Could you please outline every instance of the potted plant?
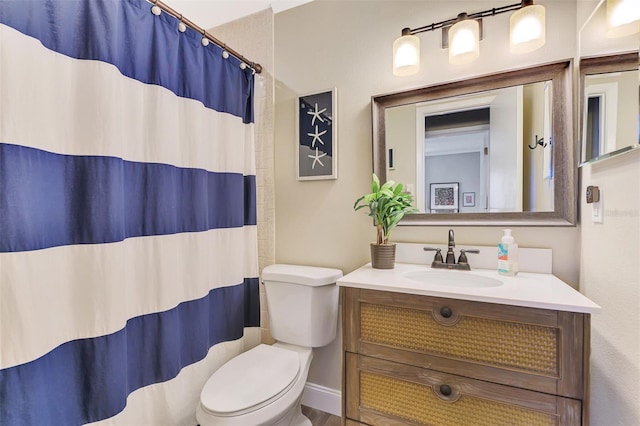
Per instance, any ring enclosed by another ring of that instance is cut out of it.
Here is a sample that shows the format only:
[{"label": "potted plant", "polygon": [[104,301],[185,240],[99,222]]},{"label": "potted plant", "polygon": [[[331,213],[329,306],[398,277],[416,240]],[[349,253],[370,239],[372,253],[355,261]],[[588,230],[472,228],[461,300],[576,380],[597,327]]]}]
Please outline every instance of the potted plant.
[{"label": "potted plant", "polygon": [[403,192],[403,185],[390,180],[381,185],[378,177],[374,172],[372,183],[372,193],[364,195],[357,199],[354,205],[354,211],[369,207],[368,215],[373,218],[377,231],[377,241],[371,244],[371,259],[373,268],[384,269],[393,269],[395,261],[395,243],[389,243],[389,233],[399,222],[405,214],[419,211],[412,205],[413,199],[412,194]]}]

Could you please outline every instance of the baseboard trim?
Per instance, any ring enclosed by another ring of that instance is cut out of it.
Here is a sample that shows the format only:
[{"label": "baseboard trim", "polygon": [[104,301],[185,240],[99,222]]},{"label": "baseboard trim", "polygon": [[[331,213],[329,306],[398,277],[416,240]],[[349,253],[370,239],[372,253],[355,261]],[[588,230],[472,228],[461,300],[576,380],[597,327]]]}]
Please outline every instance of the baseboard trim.
[{"label": "baseboard trim", "polygon": [[326,412],[341,417],[341,391],[319,385],[312,383],[306,382],[302,397],[302,405]]}]

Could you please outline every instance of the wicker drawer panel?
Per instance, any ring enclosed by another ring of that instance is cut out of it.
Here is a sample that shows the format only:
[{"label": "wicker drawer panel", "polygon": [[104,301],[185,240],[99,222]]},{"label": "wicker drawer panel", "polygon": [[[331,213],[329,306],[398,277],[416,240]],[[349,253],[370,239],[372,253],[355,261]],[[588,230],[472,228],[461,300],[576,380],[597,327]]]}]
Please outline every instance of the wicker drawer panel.
[{"label": "wicker drawer panel", "polygon": [[516,406],[470,396],[461,396],[456,402],[444,402],[434,392],[430,386],[419,384],[361,370],[360,375],[360,406],[408,420],[419,424],[449,426],[472,425],[476,426],[517,425],[555,425],[559,422],[556,416]]},{"label": "wicker drawer panel", "polygon": [[461,315],[456,324],[444,326],[436,321],[430,311],[367,303],[362,303],[360,307],[361,337],[363,341],[460,359],[480,362],[494,366],[516,368],[521,370],[558,376],[558,330],[552,327],[480,318]]}]

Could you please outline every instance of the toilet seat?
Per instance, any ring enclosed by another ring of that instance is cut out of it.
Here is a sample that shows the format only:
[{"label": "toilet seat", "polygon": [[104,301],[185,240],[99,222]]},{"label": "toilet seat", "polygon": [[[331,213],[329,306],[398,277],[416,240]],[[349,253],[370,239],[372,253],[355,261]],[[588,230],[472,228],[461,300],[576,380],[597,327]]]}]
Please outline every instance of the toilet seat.
[{"label": "toilet seat", "polygon": [[285,349],[279,347],[262,344],[232,359],[216,371],[205,384],[201,394],[201,405],[204,410],[219,417],[237,416],[255,411],[271,403],[288,392],[294,384],[300,372],[300,357],[298,352]]}]

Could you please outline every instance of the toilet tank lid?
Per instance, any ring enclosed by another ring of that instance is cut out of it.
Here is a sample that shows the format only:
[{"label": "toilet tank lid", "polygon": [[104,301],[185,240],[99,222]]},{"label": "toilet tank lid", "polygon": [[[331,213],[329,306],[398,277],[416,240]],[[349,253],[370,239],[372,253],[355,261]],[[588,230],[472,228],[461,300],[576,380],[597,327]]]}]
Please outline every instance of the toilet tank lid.
[{"label": "toilet tank lid", "polygon": [[292,283],[310,286],[320,286],[329,285],[334,283],[343,276],[342,271],[338,269],[298,265],[280,264],[274,264],[264,268],[262,272],[262,279],[265,281],[291,282]]}]

